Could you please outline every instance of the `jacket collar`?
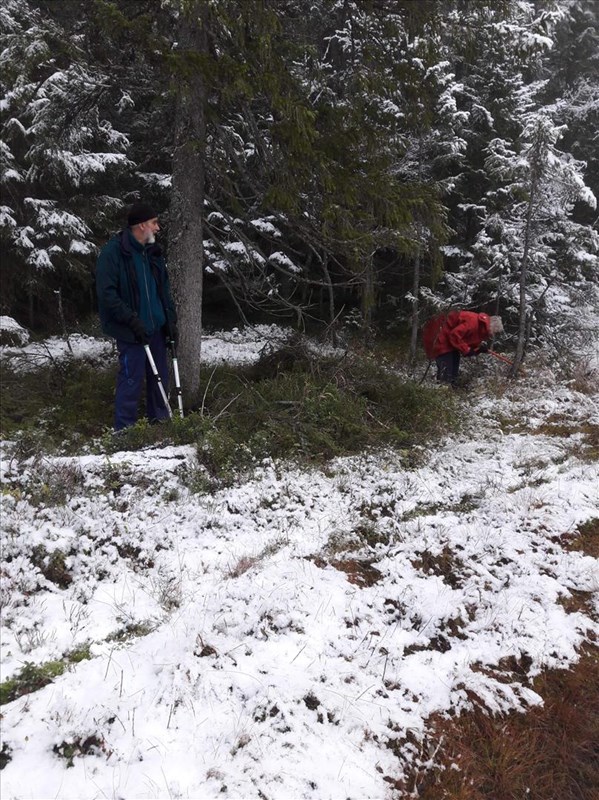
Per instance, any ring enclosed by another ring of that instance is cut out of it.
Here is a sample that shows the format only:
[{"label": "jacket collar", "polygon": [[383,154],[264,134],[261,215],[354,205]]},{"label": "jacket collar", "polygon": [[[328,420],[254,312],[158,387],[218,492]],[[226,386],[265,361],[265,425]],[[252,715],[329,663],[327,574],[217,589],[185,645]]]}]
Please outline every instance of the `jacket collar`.
[{"label": "jacket collar", "polygon": [[119,232],[118,237],[120,249],[123,254],[131,258],[133,251],[130,232],[127,227]]},{"label": "jacket collar", "polygon": [[145,246],[140,244],[132,235],[129,228],[126,228],[118,233],[120,248],[124,255],[128,257],[132,257],[134,251],[142,252],[145,249],[149,257],[162,256],[162,251],[161,246],[156,242]]}]

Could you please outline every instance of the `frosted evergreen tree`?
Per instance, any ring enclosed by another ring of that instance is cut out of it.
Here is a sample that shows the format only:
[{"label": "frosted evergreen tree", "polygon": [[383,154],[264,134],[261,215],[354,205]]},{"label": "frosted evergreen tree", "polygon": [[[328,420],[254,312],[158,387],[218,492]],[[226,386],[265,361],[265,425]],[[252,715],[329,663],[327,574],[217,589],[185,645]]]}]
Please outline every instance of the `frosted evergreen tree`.
[{"label": "frosted evergreen tree", "polygon": [[[555,26],[554,45],[546,60],[543,72],[546,82],[541,98],[557,124],[566,126],[563,135],[562,146],[576,158],[586,162],[586,180],[595,195],[599,195],[599,4],[593,0],[564,0],[561,5],[565,13]],[[577,220],[593,224],[597,217],[587,208],[576,208]]]},{"label": "frosted evergreen tree", "polygon": [[2,96],[2,205],[0,215],[0,231],[8,265],[8,300],[25,291],[29,298],[29,324],[35,324],[35,302],[52,306],[51,291],[84,291],[89,285],[89,267],[95,248],[92,226],[97,213],[116,201],[110,197],[114,177],[130,167],[127,157],[128,137],[114,126],[108,114],[105,101],[109,86],[105,75],[88,64],[75,36],[68,36],[61,26],[34,9],[24,0],[7,0],[0,10],[0,31],[3,38],[1,90]]},{"label": "frosted evergreen tree", "polygon": [[441,272],[443,246],[450,230],[445,223],[446,213],[440,204],[452,190],[462,169],[467,143],[461,134],[468,121],[469,113],[459,109],[458,99],[463,90],[462,84],[456,80],[444,47],[435,26],[429,25],[418,35],[411,35],[398,49],[398,107],[402,118],[403,146],[396,168],[404,185],[420,187],[420,193],[429,192],[429,202],[419,204],[413,210],[412,236],[415,246],[412,274],[411,309],[411,335],[410,358],[415,360],[420,320],[421,295],[430,296],[423,283],[434,284]]},{"label": "frosted evergreen tree", "polygon": [[[92,4],[77,0],[9,0],[2,6],[2,204],[0,228],[9,269],[4,294],[5,310],[21,307],[27,290],[32,311],[52,311],[53,291],[61,288],[79,298],[89,290],[96,248],[115,230],[122,204],[140,194],[166,212],[163,241],[177,265],[191,260],[176,253],[183,232],[192,230],[195,270],[206,274],[208,295],[223,287],[241,316],[256,310],[281,313],[301,324],[308,314],[334,322],[345,304],[359,304],[366,329],[389,295],[412,318],[414,334],[422,300],[509,311],[519,320],[518,267],[499,258],[526,198],[509,189],[519,181],[497,169],[499,155],[516,160],[527,152],[530,115],[540,111],[561,135],[556,151],[592,189],[596,182],[596,9],[590,0],[494,2],[383,0],[367,4],[353,0],[213,0],[199,5],[205,14],[205,47],[185,47],[176,16],[193,8],[192,0],[97,0]],[[534,304],[531,333],[540,332],[564,282],[583,287],[594,269],[590,206],[580,199],[560,202],[563,213],[551,221],[553,240],[532,236],[528,279],[538,271],[535,253],[547,247],[549,287],[539,298],[529,280],[526,295]],[[191,100],[204,115],[205,135],[182,136],[181,100]],[[201,320],[183,327],[200,335]],[[454,236],[438,258],[449,229]],[[185,207],[195,207],[192,224]]]},{"label": "frosted evergreen tree", "polygon": [[[542,98],[547,96],[547,59],[559,60],[552,50],[566,18],[564,6],[553,3],[524,3],[503,8],[479,4],[470,10],[481,23],[477,40],[485,49],[486,58],[478,57],[464,62],[462,76],[470,116],[466,136],[468,143],[466,168],[456,186],[455,226],[459,234],[450,252],[452,267],[445,275],[443,299],[450,303],[504,312],[517,328],[517,362],[521,361],[529,338],[556,339],[566,326],[572,327],[579,315],[576,301],[586,289],[594,293],[597,239],[591,227],[577,223],[580,207],[594,208],[594,196],[585,183],[586,164],[557,145],[569,131],[558,122],[563,103],[543,106]],[[466,30],[474,19],[462,20]]]},{"label": "frosted evergreen tree", "polygon": [[[402,56],[406,46],[405,19],[411,4],[386,3],[374,7],[323,0],[311,5],[311,15],[302,14],[301,4],[288,2],[251,10],[241,32],[229,36],[238,48],[226,54],[244,65],[244,71],[234,71],[225,97],[235,100],[230,109],[220,101],[218,125],[208,119],[206,254],[208,270],[217,274],[234,296],[301,315],[317,299],[326,298],[329,320],[335,320],[339,290],[355,287],[361,296],[363,317],[367,325],[378,302],[374,254],[383,247],[412,256],[419,248],[413,222],[417,212],[440,232],[442,210],[429,175],[420,182],[409,171],[411,142],[415,133],[405,119],[413,117],[422,75],[415,73],[413,92],[403,91],[407,72]],[[449,90],[444,78],[434,79],[434,69],[427,77],[439,86],[437,98]]]},{"label": "frosted evergreen tree", "polygon": [[[461,87],[456,96],[458,108],[468,113],[468,120],[461,130],[466,143],[462,170],[458,176],[448,201],[451,225],[457,233],[446,251],[447,288],[443,289],[442,300],[460,305],[497,303],[497,283],[487,281],[489,276],[483,263],[481,273],[476,272],[485,238],[480,235],[488,215],[487,202],[488,193],[493,191],[495,178],[489,174],[486,164],[487,149],[491,141],[504,140],[506,149],[515,149],[523,127],[523,116],[539,104],[536,98],[543,61],[553,44],[549,34],[561,13],[556,3],[544,3],[541,11],[531,2],[499,2],[467,3],[449,3],[450,8],[443,23],[443,35],[448,54]],[[472,246],[477,241],[479,259],[473,259]]]},{"label": "frosted evergreen tree", "polygon": [[599,271],[599,235],[589,227],[578,224],[571,218],[575,203],[583,202],[596,210],[596,198],[583,180],[585,164],[557,148],[562,132],[542,109],[528,115],[516,150],[508,148],[504,140],[497,139],[490,142],[486,163],[487,172],[500,184],[486,198],[488,213],[484,228],[472,249],[480,270],[476,286],[481,287],[484,272],[493,276],[503,300],[518,319],[518,330],[514,372],[520,366],[530,336],[540,337],[543,328],[534,322],[557,321],[562,329],[568,317],[577,316],[576,297],[584,288],[595,293]]}]

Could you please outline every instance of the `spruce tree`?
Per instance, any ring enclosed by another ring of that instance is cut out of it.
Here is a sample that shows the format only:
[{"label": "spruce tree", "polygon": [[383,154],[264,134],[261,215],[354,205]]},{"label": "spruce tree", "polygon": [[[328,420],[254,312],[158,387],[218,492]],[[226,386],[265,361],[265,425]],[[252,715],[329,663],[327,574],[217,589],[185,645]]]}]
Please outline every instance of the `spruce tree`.
[{"label": "spruce tree", "polygon": [[0,11],[0,32],[3,38],[2,69],[0,81],[3,103],[1,130],[2,150],[2,189],[3,201],[0,226],[6,263],[4,307],[21,309],[24,295],[28,298],[28,323],[33,326],[52,317],[57,302],[52,292],[63,291],[71,307],[81,307],[81,294],[88,292],[91,283],[90,260],[94,253],[94,229],[96,219],[114,190],[116,177],[132,166],[127,157],[128,136],[114,124],[109,97],[110,83],[105,73],[88,63],[78,38],[23,0],[7,0]]},{"label": "spruce tree", "polygon": [[575,203],[580,200],[596,210],[596,199],[583,180],[584,165],[557,148],[561,132],[545,111],[533,111],[528,115],[516,151],[506,148],[504,139],[490,142],[486,164],[489,173],[500,185],[487,196],[488,207],[494,206],[481,237],[481,245],[494,267],[495,274],[501,276],[504,297],[517,310],[518,326],[514,375],[520,366],[531,333],[537,337],[540,331],[534,324],[537,317],[546,309],[552,317],[573,313],[563,302],[565,293],[573,291],[585,280],[584,269],[574,278],[574,264],[569,265],[569,274],[562,273],[563,251],[577,241],[576,253],[571,253],[587,270],[588,278],[599,277],[597,256],[599,237],[589,227],[579,225],[570,218]]}]

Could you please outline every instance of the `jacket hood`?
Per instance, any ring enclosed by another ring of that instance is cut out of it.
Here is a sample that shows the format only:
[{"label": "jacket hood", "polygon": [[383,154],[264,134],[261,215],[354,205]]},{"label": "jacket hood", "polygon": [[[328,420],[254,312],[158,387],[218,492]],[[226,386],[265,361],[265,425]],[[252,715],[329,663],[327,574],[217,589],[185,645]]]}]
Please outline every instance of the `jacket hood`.
[{"label": "jacket hood", "polygon": [[485,330],[487,335],[490,335],[490,316],[485,313],[479,313],[478,315],[479,321],[479,325],[483,326]]}]

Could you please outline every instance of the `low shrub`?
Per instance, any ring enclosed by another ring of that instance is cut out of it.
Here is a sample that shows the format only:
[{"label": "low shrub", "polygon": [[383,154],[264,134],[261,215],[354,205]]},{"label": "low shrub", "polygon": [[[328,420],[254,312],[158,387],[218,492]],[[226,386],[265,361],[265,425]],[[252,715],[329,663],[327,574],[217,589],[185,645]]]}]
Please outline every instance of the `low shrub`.
[{"label": "low shrub", "polygon": [[391,444],[405,451],[407,462],[413,447],[442,435],[457,425],[457,397],[399,377],[369,352],[337,359],[315,357],[300,340],[287,342],[278,350],[268,350],[255,366],[232,369],[223,365],[207,373],[201,402],[181,419],[176,415],[164,424],[151,425],[144,419],[117,435],[109,432],[113,407],[114,368],[101,372],[87,364],[54,365],[31,375],[10,375],[2,414],[3,436],[16,439],[15,454],[23,458],[40,452],[75,451],[86,440],[98,451],[107,453],[165,444],[196,444],[200,466],[205,467],[208,479],[221,485],[235,479],[264,458],[300,459],[319,463],[332,457],[360,452],[367,448]]},{"label": "low shrub", "polygon": [[244,469],[263,457],[296,458],[319,462],[337,456],[357,453],[367,448],[391,444],[410,451],[413,447],[445,434],[458,425],[457,398],[403,379],[367,358],[345,359],[341,362],[329,359],[292,360],[287,352],[285,359],[274,364],[274,355],[269,353],[268,362],[273,371],[265,370],[261,362],[251,368],[232,372],[222,367],[214,371],[203,400],[203,412],[210,429],[204,432],[199,458],[212,474],[228,473],[233,469]]},{"label": "low shrub", "polygon": [[26,457],[41,452],[73,452],[80,448],[82,442],[100,435],[105,428],[111,424],[115,377],[115,369],[101,369],[84,361],[71,361],[47,365],[32,371],[15,371],[3,364],[2,385],[2,402],[0,416],[0,429],[3,439],[16,439],[20,444],[19,455]]},{"label": "low shrub", "polygon": [[73,581],[73,577],[67,566],[67,556],[59,549],[49,552],[46,549],[43,544],[38,544],[34,548],[31,554],[31,561],[40,571],[45,578],[52,583],[63,589],[67,588]]},{"label": "low shrub", "polygon": [[107,757],[112,752],[107,749],[105,741],[100,735],[92,734],[86,737],[78,737],[69,741],[65,740],[59,744],[55,744],[52,749],[55,754],[66,761],[66,767],[71,769],[74,765],[74,758],[88,755],[96,755],[105,754]]},{"label": "low shrub", "polygon": [[27,481],[23,489],[30,503],[35,506],[64,506],[72,496],[84,490],[85,479],[82,471],[79,466],[69,463],[47,463],[43,460],[36,460],[30,469]]}]

